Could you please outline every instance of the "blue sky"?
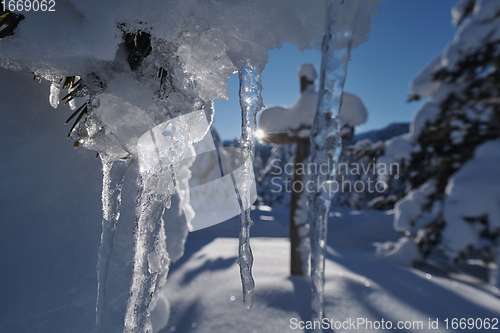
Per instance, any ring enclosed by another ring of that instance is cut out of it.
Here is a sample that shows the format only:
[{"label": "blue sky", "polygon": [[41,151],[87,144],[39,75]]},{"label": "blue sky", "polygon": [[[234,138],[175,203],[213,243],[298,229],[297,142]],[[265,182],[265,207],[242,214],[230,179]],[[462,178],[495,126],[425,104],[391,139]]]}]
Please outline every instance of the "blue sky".
[{"label": "blue sky", "polygon": [[[380,15],[373,19],[369,41],[354,50],[349,64],[345,90],[361,97],[367,107],[369,114],[368,123],[357,129],[358,133],[384,127],[391,122],[408,122],[422,102],[406,102],[408,95],[410,81],[434,58],[442,52],[446,45],[453,39],[456,29],[451,23],[451,8],[457,0],[388,0],[379,6]],[[286,44],[279,50],[271,50],[268,64],[262,73],[263,99],[265,106],[282,105],[292,105],[299,97],[299,83],[297,77],[297,68],[305,62],[313,63],[319,70],[320,66],[320,52],[315,50],[300,52],[294,45]],[[241,114],[238,97],[238,78],[236,73],[228,81],[228,100],[215,100],[215,126],[224,139],[240,138]]]}]

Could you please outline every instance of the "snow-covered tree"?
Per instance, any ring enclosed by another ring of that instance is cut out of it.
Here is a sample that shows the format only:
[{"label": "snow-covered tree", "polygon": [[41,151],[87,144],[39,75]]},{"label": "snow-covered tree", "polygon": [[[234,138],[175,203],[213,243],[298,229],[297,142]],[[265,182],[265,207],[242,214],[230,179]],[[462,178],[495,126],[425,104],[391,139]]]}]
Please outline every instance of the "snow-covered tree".
[{"label": "snow-covered tree", "polygon": [[[500,219],[498,213],[500,193],[498,186],[500,179],[500,172],[495,164],[498,153],[498,139],[500,131],[500,2],[493,0],[461,0],[452,8],[453,22],[459,26],[455,38],[437,58],[413,81],[411,99],[429,98],[427,102],[417,111],[411,123],[409,133],[386,142],[385,154],[379,160],[385,163],[397,161],[403,164],[411,190],[405,197],[396,203],[394,224],[396,229],[405,235],[398,245],[389,249],[392,256],[414,256],[405,262],[422,260],[439,249],[455,260],[464,259],[474,254],[487,262],[497,262],[492,271],[498,267],[498,237],[500,230]],[[400,249],[411,247],[419,250],[404,251]]]}]

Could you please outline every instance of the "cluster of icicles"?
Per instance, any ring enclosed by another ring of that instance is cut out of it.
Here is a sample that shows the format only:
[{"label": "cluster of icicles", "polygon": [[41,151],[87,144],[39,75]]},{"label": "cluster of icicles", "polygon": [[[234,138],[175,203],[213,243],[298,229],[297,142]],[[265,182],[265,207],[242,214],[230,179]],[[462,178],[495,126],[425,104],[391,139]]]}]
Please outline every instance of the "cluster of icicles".
[{"label": "cluster of icicles", "polygon": [[[187,152],[196,140],[191,134],[201,129],[207,131],[210,125],[206,119],[204,110],[199,110],[170,120],[151,129],[138,139],[137,152],[140,172],[138,179],[139,191],[136,203],[136,220],[134,230],[134,260],[130,294],[125,317],[124,332],[137,332],[144,333],[153,331],[149,316],[166,281],[170,260],[167,252],[163,216],[165,209],[170,208],[170,199],[175,190],[176,175]],[[98,252],[97,277],[98,282],[96,312],[96,324],[101,325],[106,299],[106,288],[110,259],[112,254],[115,231],[120,216],[121,194],[125,174],[135,160],[131,155],[118,159],[101,152],[103,174],[102,200],[103,212],[101,242]],[[242,186],[237,193],[243,207],[251,207],[251,192],[253,177],[253,159],[255,147],[256,114],[262,107],[260,75],[254,66],[247,65],[240,68],[240,97],[242,112],[242,134],[240,142],[242,150],[241,167]],[[245,307],[251,307],[254,282],[252,275],[253,257],[249,242],[251,221],[250,210],[241,208],[241,220],[238,263],[240,267]],[[52,105],[58,100],[59,89],[52,84],[50,99]]]},{"label": "cluster of icicles", "polygon": [[[192,125],[205,116],[202,110],[190,114],[191,120],[179,117],[152,128],[140,138],[137,145],[140,165],[146,158],[148,167],[141,167],[138,180],[139,190],[137,201],[134,234],[135,247],[133,273],[125,320],[124,332],[152,332],[149,315],[166,280],[170,260],[166,248],[166,240],[162,216],[166,208],[170,208],[170,199],[176,181],[175,177],[183,157],[194,141],[189,135]],[[328,20],[327,33],[323,43],[320,85],[317,111],[311,132],[311,162],[316,164],[329,163],[334,165],[340,154],[341,145],[338,114],[352,42],[352,31],[348,29],[341,34],[333,32],[333,15]],[[96,312],[97,324],[101,324],[106,296],[106,284],[116,225],[120,215],[121,193],[124,177],[134,160],[131,156],[117,160],[100,153],[103,169],[102,205],[103,209],[101,244],[98,253],[97,277],[98,283]],[[253,171],[253,161],[255,150],[256,115],[262,106],[260,74],[254,66],[246,65],[239,70],[240,86],[240,103],[242,111],[242,133],[240,143],[242,151],[241,165],[243,187],[238,191],[241,207],[250,207],[250,193]],[[321,320],[323,316],[323,299],[327,220],[331,199],[328,192],[312,191],[309,197],[309,215],[311,238],[312,320]],[[242,283],[244,305],[251,308],[254,283],[252,275],[253,257],[249,241],[252,222],[249,209],[241,208],[238,262]],[[53,82],[51,89],[50,103],[56,108],[58,103],[59,87]],[[328,175],[313,175],[312,179],[319,179],[318,190],[322,183],[332,181],[335,171]]]}]

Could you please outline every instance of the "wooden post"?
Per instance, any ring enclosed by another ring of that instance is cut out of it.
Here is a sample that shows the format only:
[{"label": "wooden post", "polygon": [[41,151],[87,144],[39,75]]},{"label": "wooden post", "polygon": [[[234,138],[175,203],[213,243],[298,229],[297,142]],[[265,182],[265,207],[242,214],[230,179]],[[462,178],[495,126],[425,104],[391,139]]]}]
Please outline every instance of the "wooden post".
[{"label": "wooden post", "polygon": [[[291,254],[290,269],[291,275],[306,275],[310,272],[304,271],[308,266],[308,263],[304,263],[303,260],[307,260],[301,254],[300,250],[301,246],[300,228],[303,226],[297,224],[296,219],[296,213],[299,208],[299,200],[302,195],[307,195],[305,188],[305,177],[301,173],[297,173],[297,165],[308,161],[310,154],[310,143],[308,138],[306,139],[298,139],[296,142],[296,146],[294,164],[294,171],[291,196],[289,226],[291,249]],[[301,184],[300,188],[303,191],[294,191],[293,185],[297,182]],[[304,224],[308,223],[307,218]]]}]

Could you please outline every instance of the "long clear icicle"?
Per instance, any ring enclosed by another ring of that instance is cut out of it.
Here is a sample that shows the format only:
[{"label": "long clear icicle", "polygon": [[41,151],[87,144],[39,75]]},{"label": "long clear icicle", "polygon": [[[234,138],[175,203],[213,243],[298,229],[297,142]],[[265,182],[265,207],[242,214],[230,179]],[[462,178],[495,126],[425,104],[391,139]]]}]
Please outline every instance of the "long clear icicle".
[{"label": "long clear icicle", "polygon": [[123,182],[125,174],[133,160],[129,159],[112,160],[106,154],[100,154],[101,158],[103,170],[102,205],[103,212],[101,242],[98,252],[97,277],[98,282],[96,310],[96,324],[100,325],[102,321],[102,317],[104,309],[107,278],[109,266],[109,260],[113,251],[113,244],[117,221],[120,215],[121,197]]},{"label": "long clear icicle", "polygon": [[[335,179],[336,169],[336,163],[340,155],[342,147],[341,143],[339,111],[347,70],[347,65],[352,47],[352,36],[357,14],[350,18],[350,23],[336,29],[334,23],[337,6],[332,2],[327,2],[326,32],[322,45],[322,56],[318,104],[311,132],[311,162],[319,168],[314,168],[313,179],[317,181],[315,191],[311,191],[309,198],[309,210],[311,254],[312,320],[319,321],[323,319],[324,305],[324,272],[327,241],[327,222],[330,205],[334,193],[329,190],[332,183]],[[318,174],[317,170],[323,165],[329,165],[328,173],[322,172]],[[353,3],[356,12],[360,4],[360,0],[345,0]],[[315,332],[321,332],[320,328]]]},{"label": "long clear icicle", "polygon": [[254,280],[252,274],[253,257],[250,245],[250,228],[253,223],[250,216],[251,208],[251,189],[253,178],[253,162],[255,150],[256,113],[262,108],[261,90],[262,90],[260,75],[254,66],[246,65],[239,70],[240,87],[239,94],[242,113],[242,133],[240,141],[241,153],[241,181],[240,196],[242,204],[242,209],[240,217],[239,256],[238,263],[240,267],[240,272],[242,283],[244,304],[247,308],[251,308],[254,285]]}]

